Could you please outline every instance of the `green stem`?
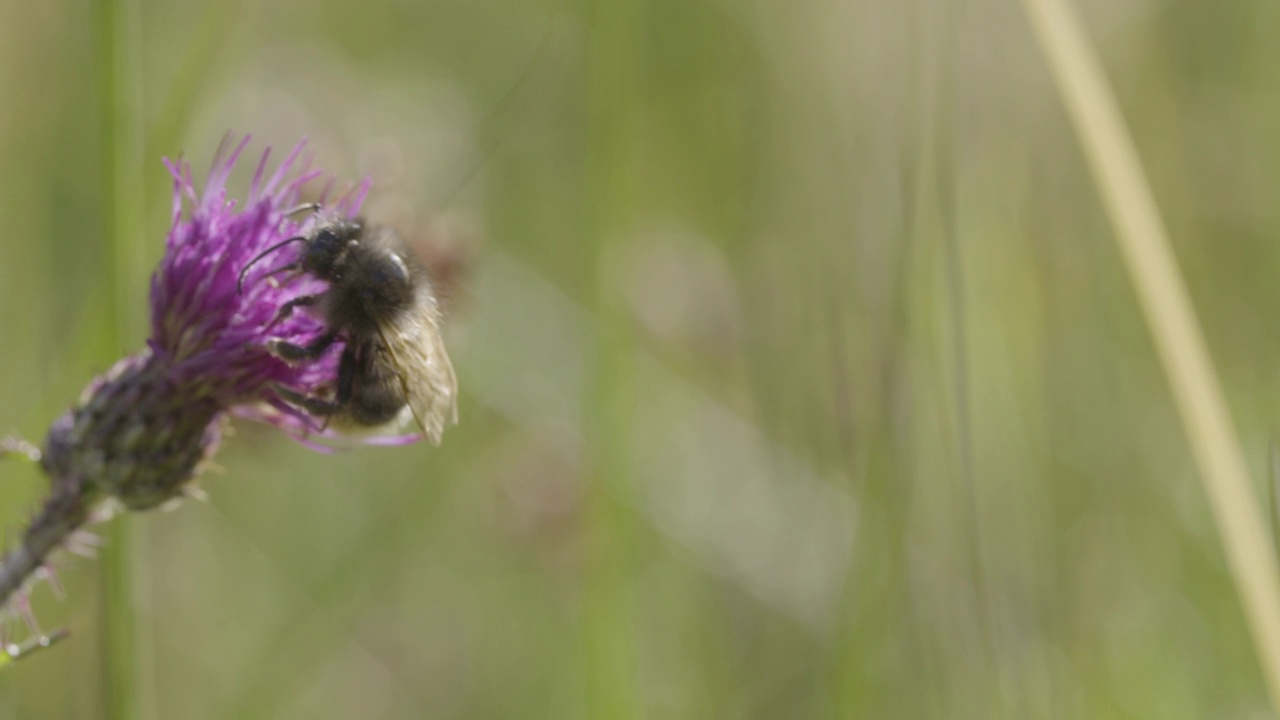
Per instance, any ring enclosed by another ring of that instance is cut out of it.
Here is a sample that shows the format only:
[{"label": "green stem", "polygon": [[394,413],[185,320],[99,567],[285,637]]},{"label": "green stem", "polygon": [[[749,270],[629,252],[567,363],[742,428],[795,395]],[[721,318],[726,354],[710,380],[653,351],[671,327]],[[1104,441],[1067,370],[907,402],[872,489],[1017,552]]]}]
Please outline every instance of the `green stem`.
[{"label": "green stem", "polygon": [[107,543],[102,554],[101,577],[103,600],[102,625],[104,682],[106,717],[121,720],[138,717],[138,664],[136,654],[136,621],[133,610],[133,572],[132,563],[133,547],[129,516],[124,516],[109,525],[106,531]]},{"label": "green stem", "polygon": [[[142,338],[144,277],[140,251],[144,228],[140,84],[137,79],[140,28],[137,0],[102,0],[95,19],[103,139],[105,146],[103,169],[104,233],[109,250],[112,310],[108,323],[112,355],[121,356]],[[102,655],[106,718],[131,719],[140,717],[136,620],[134,615],[133,544],[127,516],[109,525],[101,566],[102,599]]]},{"label": "green stem", "polygon": [[588,716],[595,718],[626,718],[639,716],[635,653],[637,642],[631,584],[634,564],[634,503],[630,501],[629,463],[633,389],[632,344],[627,328],[627,317],[610,274],[608,246],[626,240],[632,219],[637,142],[636,129],[643,56],[643,29],[640,5],[632,0],[599,0],[591,4],[589,56],[587,172],[590,176],[586,201],[587,208],[585,276],[597,278],[595,312],[599,342],[596,348],[587,410],[588,444],[592,448],[594,475],[591,491],[588,537],[592,565],[585,597],[585,655]]}]

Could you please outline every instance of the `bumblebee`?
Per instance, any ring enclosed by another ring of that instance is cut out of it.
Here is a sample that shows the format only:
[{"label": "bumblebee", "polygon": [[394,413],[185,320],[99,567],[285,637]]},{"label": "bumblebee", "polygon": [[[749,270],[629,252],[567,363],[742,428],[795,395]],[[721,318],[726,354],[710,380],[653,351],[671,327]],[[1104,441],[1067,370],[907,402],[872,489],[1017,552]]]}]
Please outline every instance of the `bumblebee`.
[{"label": "bumblebee", "polygon": [[266,256],[287,245],[302,242],[303,248],[296,260],[269,273],[308,274],[329,284],[324,292],[293,298],[281,306],[273,324],[291,315],[298,308],[308,308],[325,323],[325,331],[303,346],[277,339],[268,341],[267,350],[290,363],[319,357],[336,342],[344,342],[333,397],[316,397],[279,387],[278,392],[287,401],[342,429],[368,429],[414,421],[430,441],[438,445],[446,423],[457,422],[456,376],[440,333],[441,312],[429,278],[401,237],[389,227],[369,224],[363,220],[322,216],[309,233],[287,239],[265,250],[241,270],[238,286],[241,290],[249,269]]}]

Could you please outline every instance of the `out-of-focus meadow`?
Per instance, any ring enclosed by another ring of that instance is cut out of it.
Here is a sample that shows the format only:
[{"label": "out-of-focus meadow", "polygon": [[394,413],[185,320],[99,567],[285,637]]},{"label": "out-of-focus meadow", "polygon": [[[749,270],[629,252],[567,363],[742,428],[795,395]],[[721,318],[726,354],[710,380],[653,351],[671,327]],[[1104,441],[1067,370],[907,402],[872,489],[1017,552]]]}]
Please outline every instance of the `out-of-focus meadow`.
[{"label": "out-of-focus meadow", "polygon": [[[61,556],[62,601],[44,584],[31,597],[42,628],[70,628],[71,640],[0,670],[0,718],[99,718],[128,707],[140,718],[925,718],[1140,718],[1271,717],[1258,664],[1175,407],[1077,142],[1020,5],[1004,0],[613,1],[103,2],[0,3],[0,428],[37,439],[91,378],[145,340],[146,282],[169,223],[171,185],[159,159],[185,152],[201,170],[228,129],[283,150],[309,135],[321,166],[342,178],[374,178],[367,214],[412,237],[448,289],[448,339],[462,388],[461,420],[441,445],[318,455],[265,428],[239,423],[203,484],[210,499],[97,528],[120,545],[103,561]],[[1112,79],[1171,232],[1249,457],[1260,502],[1267,498],[1268,450],[1280,437],[1280,10],[1273,2],[1077,2]],[[0,525],[16,533],[45,488],[35,468],[0,464]]]}]

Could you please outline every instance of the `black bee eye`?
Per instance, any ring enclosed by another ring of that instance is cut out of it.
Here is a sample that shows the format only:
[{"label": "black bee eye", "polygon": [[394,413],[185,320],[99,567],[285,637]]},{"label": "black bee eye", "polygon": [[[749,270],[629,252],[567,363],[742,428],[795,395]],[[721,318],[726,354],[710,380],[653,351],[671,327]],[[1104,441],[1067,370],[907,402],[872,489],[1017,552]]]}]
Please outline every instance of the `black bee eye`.
[{"label": "black bee eye", "polygon": [[396,280],[403,281],[409,281],[409,275],[408,269],[403,259],[396,253],[390,253],[390,260],[389,267],[390,273]]}]

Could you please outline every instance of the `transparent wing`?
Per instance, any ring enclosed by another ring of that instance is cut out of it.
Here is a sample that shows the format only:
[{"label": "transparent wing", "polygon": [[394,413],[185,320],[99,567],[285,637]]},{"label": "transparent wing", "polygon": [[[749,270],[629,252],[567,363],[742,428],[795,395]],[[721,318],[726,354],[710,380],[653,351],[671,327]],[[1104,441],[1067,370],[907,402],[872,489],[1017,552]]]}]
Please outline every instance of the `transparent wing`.
[{"label": "transparent wing", "polygon": [[433,444],[439,444],[445,425],[457,422],[457,392],[456,377],[440,332],[440,313],[436,301],[429,288],[423,287],[419,292],[414,312],[394,325],[380,328],[383,342],[399,374],[407,402],[418,425]]}]

